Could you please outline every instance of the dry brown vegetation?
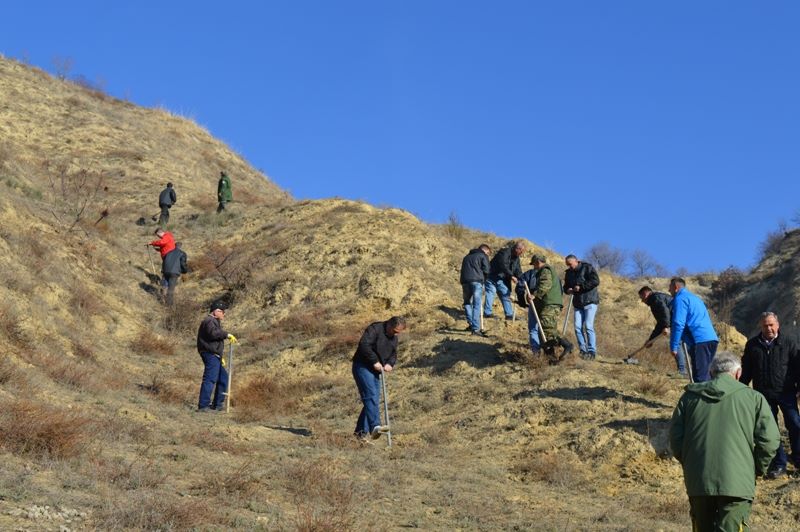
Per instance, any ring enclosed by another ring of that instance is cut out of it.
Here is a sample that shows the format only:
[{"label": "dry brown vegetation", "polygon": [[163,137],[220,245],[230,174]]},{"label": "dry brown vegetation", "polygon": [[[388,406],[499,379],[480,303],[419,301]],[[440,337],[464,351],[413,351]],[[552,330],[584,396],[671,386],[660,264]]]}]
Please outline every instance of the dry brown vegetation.
[{"label": "dry brown vegetation", "polygon": [[[464,252],[482,241],[497,249],[508,239],[469,230],[455,219],[445,226],[429,226],[402,210],[337,199],[295,202],[199,126],[166,111],[142,109],[0,58],[0,162],[0,264],[4,268],[0,336],[9,353],[0,371],[0,428],[4,467],[0,474],[0,529],[173,530],[332,530],[415,528],[430,530],[686,530],[688,517],[680,470],[665,448],[667,422],[685,381],[667,375],[676,370],[663,342],[640,356],[641,366],[625,367],[619,360],[643,344],[653,320],[636,295],[638,284],[603,273],[597,326],[601,360],[589,363],[572,357],[556,368],[529,354],[524,321],[488,323],[489,339],[464,334],[458,268]],[[350,372],[352,352],[366,324],[398,313],[408,316],[410,326],[401,343],[398,369],[387,378],[395,444],[388,450],[385,437],[363,446],[351,436],[360,405]],[[222,325],[241,339],[235,353],[232,415],[194,413],[202,368],[195,346],[196,328],[214,299],[233,301]],[[152,239],[157,194],[168,179],[175,184],[179,199],[171,214],[170,229],[183,244],[192,272],[182,277],[172,308],[160,304],[144,244]],[[761,485],[752,525],[763,530],[794,528],[783,508],[797,503],[795,479]],[[83,178],[89,200],[81,213],[53,197],[55,184]],[[224,215],[214,215],[217,174],[223,168],[232,176],[235,201]],[[80,522],[41,518],[26,510],[34,505],[81,511]],[[690,279],[691,288],[707,295],[713,278]],[[528,242],[562,269],[561,256]],[[665,290],[666,279],[646,279],[656,289]],[[735,347],[741,338],[732,333],[727,341]]]}]

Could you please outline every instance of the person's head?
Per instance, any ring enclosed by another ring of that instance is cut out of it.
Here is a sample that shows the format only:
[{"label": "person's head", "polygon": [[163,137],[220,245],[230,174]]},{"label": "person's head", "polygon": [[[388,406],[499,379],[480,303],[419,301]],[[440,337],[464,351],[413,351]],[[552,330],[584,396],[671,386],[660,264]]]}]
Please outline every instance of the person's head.
[{"label": "person's head", "polygon": [[211,304],[209,314],[220,320],[224,319],[226,308],[227,310],[227,305],[222,301],[217,300]]},{"label": "person's head", "polygon": [[221,179],[222,177],[226,177],[226,175],[225,171],[220,171],[220,175]]},{"label": "person's head", "polygon": [[775,339],[778,335],[780,326],[777,315],[773,312],[763,312],[759,321],[761,332],[763,338],[770,341]]},{"label": "person's head", "polygon": [[513,246],[513,252],[514,256],[518,257],[522,255],[525,251],[525,244],[522,242],[516,242]]},{"label": "person's head", "polygon": [[565,257],[565,263],[566,265],[569,269],[574,270],[578,267],[579,263],[579,262],[576,256],[572,254],[570,254]]},{"label": "person's head", "polygon": [[179,249],[180,248],[182,247],[182,241],[181,243],[180,241],[175,243],[175,247]]},{"label": "person's head", "polygon": [[674,277],[670,280],[669,287],[669,292],[673,297],[678,292],[684,287],[685,287],[686,283],[684,279],[680,277]]},{"label": "person's head", "polygon": [[406,321],[405,317],[401,316],[393,316],[387,321],[386,326],[386,331],[389,337],[392,337],[402,332],[406,329]]},{"label": "person's head", "polygon": [[481,244],[478,249],[479,249],[488,256],[491,252],[491,250],[490,246],[484,243],[485,244]]},{"label": "person's head", "polygon": [[166,232],[162,229],[160,228],[155,230],[154,234],[159,237],[163,237]]},{"label": "person's head", "polygon": [[724,351],[716,354],[710,365],[709,370],[711,377],[714,378],[722,374],[728,374],[738,380],[741,375],[741,360],[739,356],[730,352]]},{"label": "person's head", "polygon": [[167,188],[172,188],[173,186],[174,185],[170,182],[169,181],[166,185]]},{"label": "person's head", "polygon": [[652,294],[652,289],[648,286],[643,286],[643,287],[639,289],[638,294],[642,302],[646,302],[647,298]]},{"label": "person's head", "polygon": [[545,255],[537,253],[532,255],[530,263],[536,270],[540,269],[546,265],[547,260]]}]

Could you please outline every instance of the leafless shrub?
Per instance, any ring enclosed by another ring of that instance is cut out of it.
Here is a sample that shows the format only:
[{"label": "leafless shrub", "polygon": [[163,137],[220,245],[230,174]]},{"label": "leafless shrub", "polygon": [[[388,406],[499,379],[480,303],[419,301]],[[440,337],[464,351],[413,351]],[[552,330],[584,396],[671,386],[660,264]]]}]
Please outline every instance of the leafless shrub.
[{"label": "leafless shrub", "polygon": [[20,454],[61,458],[67,458],[79,455],[92,437],[92,422],[88,419],[70,411],[25,400],[19,400],[3,406],[0,410],[0,443],[6,450]]},{"label": "leafless shrub", "polygon": [[164,318],[164,325],[167,330],[173,332],[182,332],[188,334],[195,331],[199,324],[199,317],[203,315],[203,309],[199,302],[193,299],[176,297],[173,305],[169,306],[166,310]]},{"label": "leafless shrub", "polygon": [[156,488],[163,485],[169,474],[151,457],[152,445],[141,446],[134,459],[124,459],[120,457],[107,458],[102,456],[94,457],[90,462],[94,475],[103,479],[114,485],[126,490],[135,490],[145,488]]},{"label": "leafless shrub", "polygon": [[71,57],[61,56],[54,56],[51,61],[53,66],[55,70],[56,76],[59,80],[64,81],[68,76],[70,72],[74,66],[74,61]]},{"label": "leafless shrub", "polygon": [[574,489],[583,484],[584,480],[577,465],[581,462],[573,452],[565,450],[560,450],[535,454],[520,461],[515,470],[531,480],[542,481],[562,489]]},{"label": "leafless shrub", "polygon": [[460,219],[455,211],[454,211],[449,214],[447,223],[445,225],[445,233],[452,238],[458,240],[462,240],[466,233],[466,228]]},{"label": "leafless shrub", "polygon": [[674,387],[668,379],[658,375],[647,374],[641,376],[639,380],[634,385],[634,389],[638,392],[645,395],[655,397],[662,397]]},{"label": "leafless shrub", "polygon": [[195,487],[197,491],[217,496],[226,496],[227,499],[232,496],[242,499],[249,499],[256,495],[263,487],[258,475],[255,460],[250,457],[238,467],[218,475],[214,475],[202,484]]},{"label": "leafless shrub", "polygon": [[642,249],[636,249],[631,252],[630,258],[631,262],[631,275],[635,278],[640,278],[648,276],[666,277],[668,274],[667,270],[660,264],[646,251]]},{"label": "leafless shrub", "polygon": [[11,345],[20,348],[30,348],[32,342],[24,330],[21,323],[16,317],[12,311],[6,307],[0,307],[0,331],[6,338]]},{"label": "leafless shrub", "polygon": [[784,239],[788,232],[788,227],[785,221],[781,221],[776,229],[768,232],[758,247],[758,260],[762,261],[770,256],[779,252]]},{"label": "leafless shrub", "polygon": [[237,391],[232,396],[232,401],[239,419],[245,421],[262,421],[272,416],[294,412],[304,399],[327,386],[329,381],[323,378],[318,378],[301,381],[293,381],[280,380],[264,375],[260,375],[247,382]]},{"label": "leafless shrub", "polygon": [[86,285],[79,282],[72,286],[72,293],[69,302],[69,306],[75,309],[80,310],[82,315],[88,317],[94,316],[100,314],[104,309],[104,305],[101,299]]},{"label": "leafless shrub", "polygon": [[85,361],[96,362],[96,357],[94,349],[92,345],[79,338],[74,338],[71,340],[72,350],[75,356]]},{"label": "leafless shrub", "polygon": [[207,526],[220,522],[220,516],[217,516],[208,501],[196,498],[179,498],[173,493],[144,489],[126,492],[125,498],[106,500],[106,505],[98,513],[100,529],[111,530],[186,530],[201,526]]},{"label": "leafless shrub", "polygon": [[601,242],[594,245],[587,250],[586,255],[587,261],[595,265],[598,269],[602,269],[618,275],[622,273],[624,268],[627,256],[624,250],[612,246],[607,242]]},{"label": "leafless shrub", "polygon": [[292,313],[272,326],[270,333],[275,334],[282,331],[291,337],[313,337],[325,335],[328,331],[329,311],[319,308],[314,308],[307,311],[296,311]]},{"label": "leafless shrub", "polygon": [[453,432],[453,427],[449,425],[439,424],[421,431],[421,438],[429,445],[436,446],[448,443],[451,440]]},{"label": "leafless shrub", "polygon": [[168,340],[155,333],[151,330],[146,328],[142,328],[137,338],[132,341],[130,345],[132,351],[137,354],[144,356],[171,356],[175,354],[175,349],[173,344]]},{"label": "leafless shrub", "polygon": [[12,382],[19,378],[21,374],[20,370],[14,365],[7,362],[0,366],[0,385],[3,385],[7,383]]},{"label": "leafless shrub", "polygon": [[241,248],[231,248],[215,242],[206,252],[201,263],[206,262],[214,266],[210,273],[215,277],[228,292],[234,293],[245,289],[252,276],[253,272],[261,268],[262,260],[258,257],[245,254]]},{"label": "leafless shrub", "polygon": [[190,397],[190,390],[184,385],[164,380],[160,375],[153,375],[150,382],[144,385],[139,385],[143,390],[151,394],[165,402],[176,404],[184,404]]},{"label": "leafless shrub", "polygon": [[100,174],[83,169],[70,173],[67,163],[56,164],[46,161],[43,165],[49,184],[49,200],[51,207],[50,211],[61,229],[70,232],[77,228],[89,213],[87,209],[91,206],[95,206],[104,196],[107,190],[104,177]]},{"label": "leafless shrub", "polygon": [[345,324],[338,327],[331,328],[326,331],[329,336],[320,352],[321,358],[338,358],[350,352],[354,351],[360,339],[364,326],[354,326],[351,324]]},{"label": "leafless shrub", "polygon": [[288,488],[292,494],[297,507],[296,527],[298,531],[311,532],[331,532],[352,529],[354,522],[354,489],[352,481],[347,477],[337,473],[331,461],[323,459],[299,463],[286,469],[285,476]]}]

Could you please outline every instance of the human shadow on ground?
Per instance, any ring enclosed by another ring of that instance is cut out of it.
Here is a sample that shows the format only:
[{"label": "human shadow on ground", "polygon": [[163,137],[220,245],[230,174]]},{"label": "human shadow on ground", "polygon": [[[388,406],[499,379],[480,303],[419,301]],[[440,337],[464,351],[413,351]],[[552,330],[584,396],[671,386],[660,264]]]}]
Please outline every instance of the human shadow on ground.
[{"label": "human shadow on ground", "polygon": [[653,448],[658,455],[664,457],[671,455],[669,444],[669,434],[670,418],[646,417],[644,418],[625,420],[613,420],[600,426],[616,430],[631,429],[641,435],[646,437]]},{"label": "human shadow on ground", "polygon": [[140,288],[149,294],[154,295],[158,295],[159,293],[158,287],[151,283],[140,282],[139,285]]},{"label": "human shadow on ground", "polygon": [[450,369],[458,362],[464,361],[474,368],[484,368],[498,365],[504,363],[504,359],[500,355],[498,344],[489,344],[477,341],[473,342],[457,339],[446,338],[433,348],[433,355],[418,359],[407,366],[419,368],[431,368],[434,373],[440,374]]},{"label": "human shadow on ground", "polygon": [[306,437],[312,436],[312,432],[311,429],[305,428],[299,428],[289,427],[277,425],[264,425],[264,427],[274,430],[278,430],[288,432],[295,435]]},{"label": "human shadow on ground", "polygon": [[[463,308],[459,308],[449,307],[445,305],[439,305],[437,309],[445,313],[450,317],[457,320],[464,318],[464,312]],[[466,323],[466,321],[463,322]]]},{"label": "human shadow on ground", "polygon": [[624,394],[610,388],[597,386],[592,387],[586,386],[571,388],[559,388],[551,390],[525,390],[514,395],[515,400],[532,397],[549,398],[553,398],[565,400],[586,401],[598,400],[619,399],[629,403],[637,404],[651,408],[661,408],[669,406],[664,404],[637,397]]}]

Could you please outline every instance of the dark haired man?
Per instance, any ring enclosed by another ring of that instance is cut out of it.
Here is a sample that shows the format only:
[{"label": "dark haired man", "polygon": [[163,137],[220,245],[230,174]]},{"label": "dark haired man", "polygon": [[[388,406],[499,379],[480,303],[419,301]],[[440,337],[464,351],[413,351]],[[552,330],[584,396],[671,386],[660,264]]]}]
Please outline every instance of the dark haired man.
[{"label": "dark haired man", "polygon": [[487,336],[481,327],[481,320],[480,316],[482,301],[483,289],[490,270],[490,265],[488,256],[491,251],[487,244],[482,244],[477,248],[473,249],[463,258],[460,273],[460,282],[462,286],[463,306],[470,331],[474,335]]},{"label": "dark haired man", "polygon": [[681,343],[685,343],[687,354],[690,359],[693,382],[707,382],[711,377],[709,373],[709,366],[716,352],[719,340],[711,321],[707,308],[700,298],[685,288],[685,280],[679,277],[675,277],[670,280],[669,291],[673,297],[671,315],[670,349],[680,368],[681,362],[679,358]]},{"label": "dark haired man", "polygon": [[397,353],[398,335],[407,329],[405,317],[395,316],[386,321],[374,322],[366,328],[360,340],[353,358],[352,372],[363,406],[357,421],[354,433],[359,439],[366,440],[368,436],[374,440],[389,429],[385,426],[380,425],[380,401],[381,385],[380,381],[382,372],[390,373],[396,365]]},{"label": "dark haired man", "polygon": [[511,298],[512,282],[516,282],[522,274],[520,263],[520,256],[525,252],[525,246],[523,242],[513,242],[497,252],[490,262],[490,271],[488,279],[485,284],[486,292],[486,298],[484,308],[484,317],[493,318],[492,306],[494,301],[495,294],[499,293],[506,320],[513,320],[513,310]]},{"label": "dark haired man", "polygon": [[594,321],[599,303],[598,287],[600,283],[599,276],[593,266],[586,262],[579,261],[575,255],[571,254],[564,258],[567,269],[565,273],[564,291],[573,296],[574,320],[574,327],[581,357],[588,360],[594,360],[596,356],[596,337],[594,327]]},{"label": "dark haired man", "polygon": [[222,301],[215,301],[210,307],[209,313],[200,324],[197,337],[197,349],[203,361],[204,369],[198,403],[198,412],[222,411],[228,386],[228,374],[223,360],[224,348],[224,340],[228,340],[233,344],[237,343],[236,337],[222,329],[220,322],[224,319],[227,307]]},{"label": "dark haired man", "polygon": [[171,182],[168,182],[165,189],[159,194],[159,206],[161,210],[159,220],[159,224],[162,228],[166,226],[169,220],[170,214],[170,209],[177,201],[176,193]]},{"label": "dark haired man", "polygon": [[[669,334],[671,297],[665,293],[653,291],[649,286],[643,286],[638,292],[641,301],[649,307],[656,322],[655,327],[643,347],[648,349],[652,347],[654,340],[660,336]],[[638,364],[638,360],[632,355],[624,359],[624,362],[628,364]],[[682,368],[679,363],[679,370]]]}]

